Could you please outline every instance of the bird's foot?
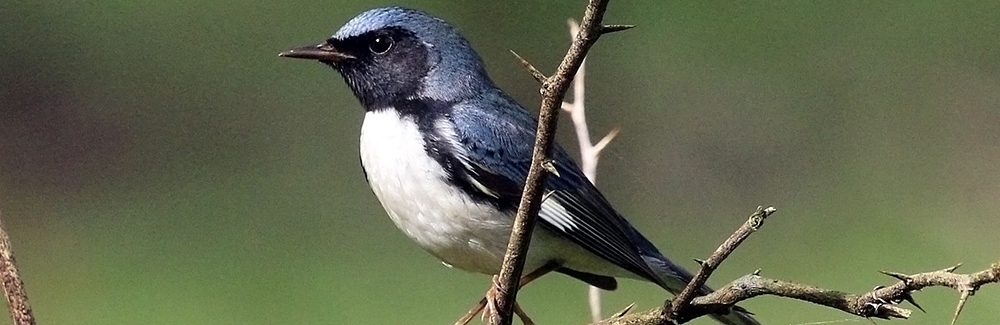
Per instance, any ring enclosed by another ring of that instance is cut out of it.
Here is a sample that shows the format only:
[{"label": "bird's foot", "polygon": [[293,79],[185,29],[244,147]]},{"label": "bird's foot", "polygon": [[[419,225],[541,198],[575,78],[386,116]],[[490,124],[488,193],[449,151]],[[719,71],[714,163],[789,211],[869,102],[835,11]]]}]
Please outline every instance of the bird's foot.
[{"label": "bird's foot", "polygon": [[[482,311],[482,321],[485,323],[495,323],[495,318],[498,317],[497,310],[497,300],[499,293],[497,284],[498,280],[497,276],[493,276],[493,285],[487,291],[484,297],[476,304],[462,317],[454,325],[466,325],[478,314]],[[514,312],[521,320],[524,325],[535,325],[532,321],[515,300],[514,307]]]},{"label": "bird's foot", "polygon": [[498,276],[494,275],[492,284],[486,293],[484,298],[486,302],[485,307],[483,310],[482,317],[483,322],[487,324],[498,324],[497,301],[498,295]]}]

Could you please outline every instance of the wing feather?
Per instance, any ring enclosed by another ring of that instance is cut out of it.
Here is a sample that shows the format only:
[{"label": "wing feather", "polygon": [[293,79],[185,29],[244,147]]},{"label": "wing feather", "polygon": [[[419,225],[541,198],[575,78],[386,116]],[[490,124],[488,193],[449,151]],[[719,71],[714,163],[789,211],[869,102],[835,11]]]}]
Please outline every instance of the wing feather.
[{"label": "wing feather", "polygon": [[[641,252],[656,251],[655,247],[640,247],[630,238],[630,234],[639,234],[612,207],[562,148],[557,145],[553,149],[553,156],[559,176],[551,175],[544,186],[548,193],[539,214],[541,226],[570,240],[598,256],[651,281],[662,285],[663,281],[644,260]],[[448,116],[458,137],[458,144],[464,152],[458,152],[469,181],[477,188],[485,187],[483,193],[496,198],[500,208],[516,209],[530,164],[536,122],[533,117],[506,97],[492,99],[499,110],[492,111],[457,105],[454,112]],[[648,241],[642,240],[640,244],[648,245]]]}]

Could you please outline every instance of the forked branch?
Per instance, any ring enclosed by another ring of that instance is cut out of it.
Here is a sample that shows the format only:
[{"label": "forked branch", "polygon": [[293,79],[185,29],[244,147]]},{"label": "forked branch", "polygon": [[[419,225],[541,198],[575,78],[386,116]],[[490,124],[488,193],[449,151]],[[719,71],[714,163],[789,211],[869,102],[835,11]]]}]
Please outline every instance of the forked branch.
[{"label": "forked branch", "polygon": [[968,274],[954,273],[956,266],[930,272],[919,273],[910,275],[896,272],[879,271],[900,281],[888,286],[878,286],[867,292],[855,294],[786,281],[762,277],[759,270],[739,278],[711,293],[703,296],[695,296],[696,291],[719,265],[728,256],[751,234],[760,228],[767,216],[775,212],[775,208],[760,208],[705,261],[700,261],[701,269],[685,290],[673,299],[666,302],[664,307],[633,314],[622,313],[593,325],[626,325],[680,324],[708,314],[731,311],[739,302],[762,295],[772,295],[806,301],[840,310],[861,317],[887,319],[899,318],[904,319],[909,318],[913,311],[900,306],[901,302],[906,302],[923,311],[913,298],[913,293],[927,287],[948,287],[961,292],[952,322],[954,325],[966,301],[983,285],[1000,282],[1000,262],[995,263],[985,270]]}]

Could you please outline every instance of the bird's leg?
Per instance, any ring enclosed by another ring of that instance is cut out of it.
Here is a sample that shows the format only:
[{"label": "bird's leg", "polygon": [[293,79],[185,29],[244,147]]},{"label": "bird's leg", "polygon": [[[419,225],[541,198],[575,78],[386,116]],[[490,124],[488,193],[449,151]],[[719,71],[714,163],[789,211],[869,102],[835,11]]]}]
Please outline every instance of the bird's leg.
[{"label": "bird's leg", "polygon": [[[492,284],[483,298],[478,302],[464,315],[453,325],[466,325],[478,314],[482,311],[484,320],[494,314],[496,305],[495,303],[498,292],[496,291],[498,278],[494,275]],[[559,264],[551,262],[523,276],[519,282],[519,287],[523,287],[534,280],[559,268]],[[525,325],[529,325],[534,324],[515,301],[515,312]]]},{"label": "bird's leg", "polygon": [[478,314],[483,310],[487,303],[487,299],[485,296],[479,300],[470,310],[457,321],[454,325],[466,325]]},{"label": "bird's leg", "polygon": [[517,302],[515,302],[514,305],[514,312],[521,320],[523,325],[534,325],[533,321],[527,315]]}]

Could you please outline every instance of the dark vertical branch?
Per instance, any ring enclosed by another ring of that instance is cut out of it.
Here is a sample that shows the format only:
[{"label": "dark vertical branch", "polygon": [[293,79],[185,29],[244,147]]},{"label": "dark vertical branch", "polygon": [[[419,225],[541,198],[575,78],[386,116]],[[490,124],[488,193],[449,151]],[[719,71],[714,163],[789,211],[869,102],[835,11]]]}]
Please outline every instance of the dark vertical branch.
[{"label": "dark vertical branch", "polygon": [[2,279],[4,292],[8,305],[8,309],[15,325],[33,325],[35,322],[22,281],[19,276],[10,242],[9,237],[2,223],[2,211],[0,211],[0,279]]},{"label": "dark vertical branch", "polygon": [[576,36],[554,75],[545,78],[536,69],[523,61],[535,77],[542,83],[541,90],[543,95],[531,164],[518,208],[508,246],[496,285],[498,294],[496,302],[496,313],[491,316],[490,323],[507,325],[512,323],[514,303],[536,216],[540,208],[543,185],[549,171],[553,169],[550,154],[555,132],[558,112],[573,76],[579,68],[587,52],[602,34],[623,29],[615,26],[607,27],[601,24],[609,0],[593,0],[589,3],[582,19],[581,30]]}]

